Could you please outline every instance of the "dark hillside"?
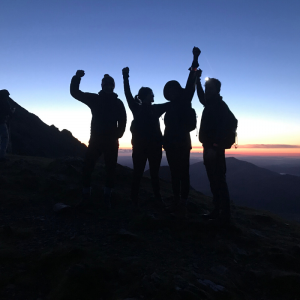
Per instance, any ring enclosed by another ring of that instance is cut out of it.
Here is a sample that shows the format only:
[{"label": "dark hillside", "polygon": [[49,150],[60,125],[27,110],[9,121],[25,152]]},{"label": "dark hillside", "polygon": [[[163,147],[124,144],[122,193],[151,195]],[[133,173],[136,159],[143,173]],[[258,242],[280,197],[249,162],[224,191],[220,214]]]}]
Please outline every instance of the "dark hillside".
[{"label": "dark hillside", "polygon": [[[10,161],[0,164],[0,299],[7,300],[47,299],[52,300],[160,299],[197,300],[232,299],[291,300],[300,299],[300,227],[262,211],[237,207],[233,209],[233,225],[227,230],[211,227],[201,219],[200,214],[211,208],[211,199],[192,190],[188,208],[188,218],[184,220],[173,219],[151,196],[151,184],[149,178],[143,178],[141,193],[141,213],[133,213],[130,204],[131,169],[118,165],[116,187],[113,194],[112,209],[108,211],[102,206],[102,187],[104,168],[99,162],[93,177],[93,207],[84,211],[72,209],[63,213],[54,213],[52,209],[55,203],[62,202],[74,206],[80,199],[80,183],[82,160],[70,158],[55,159],[15,156],[9,156]],[[171,193],[170,183],[162,181],[162,194],[167,200]]]},{"label": "dark hillside", "polygon": [[71,132],[65,129],[61,131],[53,125],[49,126],[42,121],[35,115],[29,112],[15,102],[13,101],[9,104],[17,109],[10,123],[11,141],[9,152],[13,154],[34,156],[47,157],[78,156],[83,156],[87,147],[71,135]]},{"label": "dark hillside", "polygon": [[[291,175],[281,175],[275,172],[262,168],[250,163],[232,157],[226,158],[227,170],[227,181],[232,201],[237,205],[245,206],[254,208],[267,210],[276,213],[288,216],[300,220],[300,177]],[[209,183],[203,162],[190,165],[190,174],[191,186],[198,191],[202,192],[203,194],[211,196]],[[161,167],[160,172],[160,178],[170,181],[171,180],[169,167]],[[149,177],[149,170],[144,173]]]}]

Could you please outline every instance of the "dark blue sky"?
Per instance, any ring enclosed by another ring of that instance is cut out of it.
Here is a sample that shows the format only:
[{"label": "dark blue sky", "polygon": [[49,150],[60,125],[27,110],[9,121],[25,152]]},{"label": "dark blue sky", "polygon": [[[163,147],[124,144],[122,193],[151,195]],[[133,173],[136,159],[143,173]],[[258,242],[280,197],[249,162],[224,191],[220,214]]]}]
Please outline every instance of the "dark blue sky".
[{"label": "dark blue sky", "polygon": [[[69,96],[69,83],[78,68],[87,71],[81,85],[82,91],[99,92],[102,75],[108,73],[116,79],[116,94],[125,102],[121,71],[123,67],[129,66],[132,91],[136,93],[141,86],[148,86],[153,89],[156,103],[165,102],[162,92],[165,82],[174,79],[185,85],[192,58],[192,48],[197,45],[202,51],[200,58],[200,66],[203,70],[203,78],[207,76],[219,78],[222,83],[221,94],[239,120],[239,140],[241,144],[300,144],[300,104],[298,90],[300,58],[300,1],[243,1],[239,0],[191,1],[122,1],[32,0],[2,0],[0,15],[1,57],[0,88],[5,88],[9,90],[13,99],[30,111],[38,115],[48,124],[54,124],[61,129],[67,128],[77,137],[84,142],[88,141],[90,117],[89,109]],[[124,137],[120,142],[123,147],[130,144],[129,124]],[[200,117],[203,109],[194,96],[193,105]],[[196,134],[192,133],[193,144],[198,146]],[[131,111],[128,111],[128,120],[132,119]]]}]

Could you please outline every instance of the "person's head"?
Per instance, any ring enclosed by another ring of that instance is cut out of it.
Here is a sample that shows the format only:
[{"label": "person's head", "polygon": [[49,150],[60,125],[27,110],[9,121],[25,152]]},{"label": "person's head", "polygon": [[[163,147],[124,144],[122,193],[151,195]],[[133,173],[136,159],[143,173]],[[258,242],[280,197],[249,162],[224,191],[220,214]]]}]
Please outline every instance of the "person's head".
[{"label": "person's head", "polygon": [[178,81],[173,80],[168,82],[167,82],[164,87],[163,94],[164,92],[164,97],[169,101],[175,101],[177,100],[181,97],[182,91],[183,90],[181,86]]},{"label": "person's head", "polygon": [[218,79],[212,78],[208,78],[208,79],[205,83],[205,95],[207,99],[212,98],[219,95],[221,87],[221,83]]},{"label": "person's head", "polygon": [[148,87],[141,87],[139,91],[137,96],[134,98],[138,99],[137,98],[141,101],[143,105],[152,105],[150,104],[154,102],[154,95],[152,89]]},{"label": "person's head", "polygon": [[10,94],[6,89],[2,89],[4,90],[0,90],[0,99],[6,99],[4,100],[8,99],[8,98]]},{"label": "person's head", "polygon": [[101,87],[102,85],[102,90],[107,93],[113,93],[115,86],[115,82],[113,78],[107,74],[105,74],[102,80]]}]

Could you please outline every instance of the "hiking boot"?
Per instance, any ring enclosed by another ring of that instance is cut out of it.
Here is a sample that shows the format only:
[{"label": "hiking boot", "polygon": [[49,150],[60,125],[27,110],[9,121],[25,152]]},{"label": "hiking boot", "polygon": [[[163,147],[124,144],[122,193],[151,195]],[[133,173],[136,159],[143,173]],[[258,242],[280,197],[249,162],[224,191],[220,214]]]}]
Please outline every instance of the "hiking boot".
[{"label": "hiking boot", "polygon": [[211,212],[207,214],[203,214],[201,215],[203,219],[210,220],[215,219],[219,217],[220,213],[219,209],[215,208],[214,208],[212,212],[211,210]]}]

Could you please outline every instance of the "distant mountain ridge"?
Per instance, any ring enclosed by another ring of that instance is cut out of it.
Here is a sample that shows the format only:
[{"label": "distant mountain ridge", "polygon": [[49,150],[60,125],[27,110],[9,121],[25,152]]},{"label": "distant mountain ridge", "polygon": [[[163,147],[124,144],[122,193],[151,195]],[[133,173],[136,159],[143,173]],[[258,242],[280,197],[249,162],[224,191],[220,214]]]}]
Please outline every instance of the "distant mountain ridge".
[{"label": "distant mountain ridge", "polygon": [[10,102],[11,107],[15,107],[16,110],[10,123],[10,145],[8,151],[10,153],[19,155],[36,156],[52,158],[66,156],[84,156],[87,147],[73,136],[71,132],[65,129],[61,131],[53,125],[50,126],[46,124],[35,115],[29,112],[14,101]]},{"label": "distant mountain ridge", "polygon": [[[237,205],[245,206],[254,208],[267,210],[282,215],[300,215],[300,178],[292,175],[281,175],[272,171],[262,168],[250,163],[232,157],[226,158],[227,170],[227,181],[230,193],[231,200]],[[190,165],[190,176],[191,186],[198,191],[202,192],[203,194],[211,196],[209,182],[206,173],[205,167],[202,162]],[[170,181],[171,177],[169,167],[165,166],[160,168],[160,178]],[[149,169],[144,175],[149,176]]]}]

